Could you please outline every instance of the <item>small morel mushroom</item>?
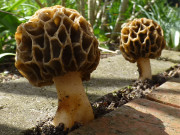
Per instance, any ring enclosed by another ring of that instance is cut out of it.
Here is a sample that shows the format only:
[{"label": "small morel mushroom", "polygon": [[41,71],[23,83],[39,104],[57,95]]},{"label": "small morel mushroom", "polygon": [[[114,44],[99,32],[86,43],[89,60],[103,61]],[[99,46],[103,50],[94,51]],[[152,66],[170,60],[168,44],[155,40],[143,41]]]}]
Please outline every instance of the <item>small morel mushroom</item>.
[{"label": "small morel mushroom", "polygon": [[82,84],[82,81],[90,79],[90,75],[92,71],[96,69],[100,59],[100,52],[98,48],[98,42],[93,33],[91,25],[75,10],[70,9],[60,6],[54,6],[52,7],[42,8],[35,13],[30,20],[26,23],[21,24],[17,29],[15,36],[16,41],[17,45],[15,66],[25,78],[27,78],[32,85],[40,87],[41,86],[51,85],[54,83],[56,86],[58,97],[58,108],[54,118],[53,123],[56,127],[60,123],[64,123],[65,128],[71,128],[74,124],[76,122],[84,124],[94,119],[93,111]]},{"label": "small morel mushroom", "polygon": [[121,31],[120,45],[120,49],[125,59],[133,63],[137,62],[138,69],[139,73],[139,80],[152,79],[151,69],[150,62],[150,58],[156,58],[160,56],[161,54],[162,49],[165,48],[166,43],[164,39],[163,31],[160,26],[155,22],[152,20],[144,18],[140,18],[142,19],[135,19],[125,24]]}]

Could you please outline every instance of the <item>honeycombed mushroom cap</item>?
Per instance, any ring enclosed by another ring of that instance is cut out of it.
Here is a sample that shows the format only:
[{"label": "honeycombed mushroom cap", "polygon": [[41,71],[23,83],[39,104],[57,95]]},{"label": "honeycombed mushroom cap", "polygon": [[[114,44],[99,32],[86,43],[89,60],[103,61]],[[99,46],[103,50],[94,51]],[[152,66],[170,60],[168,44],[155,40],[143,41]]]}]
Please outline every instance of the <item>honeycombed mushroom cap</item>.
[{"label": "honeycombed mushroom cap", "polygon": [[30,83],[36,86],[41,86],[53,84],[53,77],[63,75],[68,72],[76,71],[81,72],[82,80],[90,80],[90,73],[95,70],[99,62],[100,56],[100,52],[98,48],[98,42],[96,38],[93,33],[92,27],[76,10],[70,9],[60,6],[52,6],[54,7],[49,7],[38,10],[27,23],[21,24],[17,29],[15,36],[17,46],[16,53],[16,60],[15,65],[22,75],[28,79]]},{"label": "honeycombed mushroom cap", "polygon": [[136,62],[138,58],[142,57],[143,58],[156,58],[160,56],[161,54],[162,49],[165,47],[166,43],[164,39],[163,31],[159,25],[154,21],[149,19],[143,18],[139,19],[135,19],[125,24],[121,31],[120,45],[120,49],[125,59],[131,62]]}]

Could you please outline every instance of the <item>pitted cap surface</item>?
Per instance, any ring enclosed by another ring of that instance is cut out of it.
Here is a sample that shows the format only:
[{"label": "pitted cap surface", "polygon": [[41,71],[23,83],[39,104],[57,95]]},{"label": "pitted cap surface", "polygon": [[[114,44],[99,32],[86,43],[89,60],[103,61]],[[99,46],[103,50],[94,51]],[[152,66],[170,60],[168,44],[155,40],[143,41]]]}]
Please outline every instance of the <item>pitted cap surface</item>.
[{"label": "pitted cap surface", "polygon": [[149,19],[143,18],[139,19],[134,19],[134,20],[127,23],[125,25],[122,29],[121,32],[120,45],[120,49],[125,59],[131,62],[136,62],[138,58],[142,57],[143,58],[156,58],[160,56],[161,54],[162,49],[165,47],[166,43],[164,39],[163,31],[161,27],[154,21]]},{"label": "pitted cap surface", "polygon": [[27,23],[21,24],[17,29],[15,36],[17,46],[16,55],[16,60],[15,65],[22,75],[28,79],[30,83],[36,86],[41,86],[53,84],[53,77],[63,75],[69,72],[77,71],[82,73],[82,80],[90,80],[90,73],[95,70],[99,62],[100,56],[100,52],[98,48],[98,42],[96,38],[93,33],[91,25],[75,10],[70,9],[60,6],[52,6],[54,7],[49,7],[38,10]]}]

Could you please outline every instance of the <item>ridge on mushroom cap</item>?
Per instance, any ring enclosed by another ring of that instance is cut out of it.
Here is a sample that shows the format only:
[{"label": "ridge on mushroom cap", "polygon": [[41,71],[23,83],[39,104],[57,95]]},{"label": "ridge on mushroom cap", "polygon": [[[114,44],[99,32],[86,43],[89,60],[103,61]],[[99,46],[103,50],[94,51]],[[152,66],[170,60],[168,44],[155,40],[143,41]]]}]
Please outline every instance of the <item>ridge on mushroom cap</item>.
[{"label": "ridge on mushroom cap", "polygon": [[141,57],[146,58],[156,58],[160,56],[161,54],[162,49],[165,48],[166,42],[165,42],[162,28],[154,21],[149,19],[143,18],[139,18],[141,19],[135,19],[125,24],[121,31],[120,45],[120,49],[122,53],[122,54],[125,58],[127,60],[134,63],[137,59]]},{"label": "ridge on mushroom cap", "polygon": [[81,72],[82,80],[90,80],[90,73],[95,70],[99,62],[100,56],[100,52],[98,48],[98,42],[96,38],[93,33],[92,27],[76,10],[70,9],[60,6],[54,6],[50,7],[43,8],[37,11],[28,22],[20,25],[17,29],[15,36],[17,46],[16,53],[16,60],[15,65],[22,75],[28,79],[30,83],[36,86],[41,86],[53,84],[53,77],[63,75],[68,72],[78,71]]}]

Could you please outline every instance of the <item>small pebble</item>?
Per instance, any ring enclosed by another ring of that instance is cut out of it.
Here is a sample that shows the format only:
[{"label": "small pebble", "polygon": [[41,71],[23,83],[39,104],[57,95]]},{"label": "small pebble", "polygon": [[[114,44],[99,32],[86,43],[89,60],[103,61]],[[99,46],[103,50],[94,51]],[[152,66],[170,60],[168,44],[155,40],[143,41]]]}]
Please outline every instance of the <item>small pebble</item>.
[{"label": "small pebble", "polygon": [[9,71],[5,71],[2,73],[6,74],[9,74]]}]

